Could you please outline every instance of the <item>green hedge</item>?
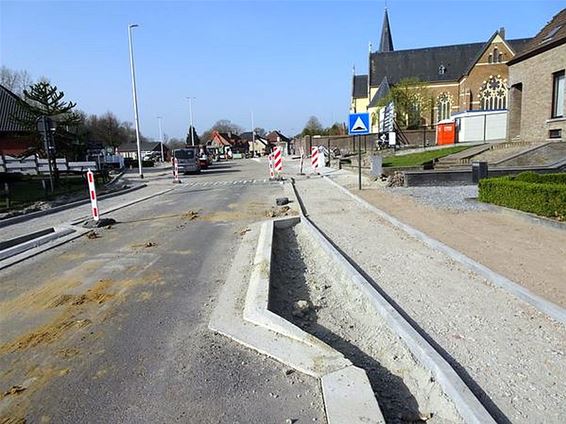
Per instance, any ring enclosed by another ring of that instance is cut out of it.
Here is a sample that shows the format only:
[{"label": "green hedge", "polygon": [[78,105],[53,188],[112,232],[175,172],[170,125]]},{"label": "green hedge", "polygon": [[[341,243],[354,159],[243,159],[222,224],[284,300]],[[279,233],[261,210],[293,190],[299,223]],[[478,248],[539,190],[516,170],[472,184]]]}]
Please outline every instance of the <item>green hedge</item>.
[{"label": "green hedge", "polygon": [[479,200],[485,202],[529,212],[542,216],[555,218],[562,221],[566,220],[566,183],[562,182],[566,174],[541,175],[530,173],[524,173],[515,177],[506,177],[482,179],[479,183]]},{"label": "green hedge", "polygon": [[511,179],[518,181],[534,183],[562,184],[566,184],[566,173],[548,174],[538,174],[534,172],[524,172]]}]

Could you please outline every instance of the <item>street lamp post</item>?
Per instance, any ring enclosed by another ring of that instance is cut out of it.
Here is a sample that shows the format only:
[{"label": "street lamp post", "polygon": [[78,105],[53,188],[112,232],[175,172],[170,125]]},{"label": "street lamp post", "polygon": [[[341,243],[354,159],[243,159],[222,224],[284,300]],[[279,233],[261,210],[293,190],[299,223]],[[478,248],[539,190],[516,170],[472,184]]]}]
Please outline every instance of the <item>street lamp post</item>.
[{"label": "street lamp post", "polygon": [[158,119],[159,131],[159,137],[161,153],[161,161],[164,162],[164,154],[163,145],[162,126],[162,118],[163,117],[159,116],[156,118]]},{"label": "street lamp post", "polygon": [[256,148],[255,139],[255,133],[254,118],[254,114],[252,109],[251,113],[251,117],[252,133],[252,145],[254,156],[258,156]]},{"label": "street lamp post", "polygon": [[139,171],[139,175],[143,180],[143,174],[141,152],[140,140],[139,123],[139,118],[137,100],[137,95],[135,75],[135,70],[133,49],[132,36],[132,28],[140,26],[136,24],[129,24],[128,27],[129,53],[130,57],[130,62],[131,74],[132,86],[133,100],[135,120],[135,127],[137,147],[138,163]]},{"label": "street lamp post", "polygon": [[192,103],[192,99],[197,99],[194,97],[187,97],[187,98],[189,101],[190,124],[189,132],[190,132],[191,141],[191,145],[194,146],[194,129],[193,122]]}]

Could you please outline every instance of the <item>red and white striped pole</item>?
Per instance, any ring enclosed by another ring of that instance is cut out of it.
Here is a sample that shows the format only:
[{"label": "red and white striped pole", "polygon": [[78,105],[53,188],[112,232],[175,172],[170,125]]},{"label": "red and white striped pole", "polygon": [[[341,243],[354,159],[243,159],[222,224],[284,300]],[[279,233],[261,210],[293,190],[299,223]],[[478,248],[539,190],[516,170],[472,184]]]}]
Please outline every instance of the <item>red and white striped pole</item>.
[{"label": "red and white striped pole", "polygon": [[274,177],[274,172],[273,159],[273,155],[270,153],[268,156],[269,171],[269,175],[270,179],[273,179]]},{"label": "red and white striped pole", "polygon": [[99,222],[99,211],[97,203],[96,191],[95,187],[94,174],[89,168],[87,171],[87,177],[89,188],[89,192],[90,196],[91,204],[92,215],[95,222]]},{"label": "red and white striped pole", "polygon": [[274,148],[273,161],[274,165],[274,169],[277,174],[277,175],[279,179],[283,168],[282,165],[282,151],[281,147],[278,146]]},{"label": "red and white striped pole", "polygon": [[320,167],[319,156],[319,151],[318,146],[312,146],[311,151],[311,164],[313,172],[314,173],[318,173],[318,168]]}]

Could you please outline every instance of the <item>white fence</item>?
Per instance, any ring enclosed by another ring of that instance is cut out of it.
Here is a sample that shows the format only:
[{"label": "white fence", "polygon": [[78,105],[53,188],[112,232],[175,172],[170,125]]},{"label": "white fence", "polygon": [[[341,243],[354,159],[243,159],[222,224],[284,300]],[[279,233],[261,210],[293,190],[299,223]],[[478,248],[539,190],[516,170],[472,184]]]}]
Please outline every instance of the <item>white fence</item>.
[{"label": "white fence", "polygon": [[[11,173],[19,173],[32,175],[49,174],[49,165],[47,159],[41,159],[34,155],[21,158],[17,158],[3,154],[0,158],[0,172]],[[86,172],[87,169],[98,170],[97,163],[93,161],[73,162],[69,162],[64,158],[57,158],[56,161],[59,172]]]}]

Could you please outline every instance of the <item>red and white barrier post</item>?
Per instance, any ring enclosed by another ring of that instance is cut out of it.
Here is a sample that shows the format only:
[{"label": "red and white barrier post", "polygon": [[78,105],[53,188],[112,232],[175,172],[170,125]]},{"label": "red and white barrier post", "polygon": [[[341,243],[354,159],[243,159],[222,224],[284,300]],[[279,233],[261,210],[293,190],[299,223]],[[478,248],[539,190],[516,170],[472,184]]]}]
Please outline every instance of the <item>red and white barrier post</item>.
[{"label": "red and white barrier post", "polygon": [[272,179],[275,177],[274,172],[273,155],[271,154],[268,155],[269,174],[269,178]]},{"label": "red and white barrier post", "polygon": [[320,163],[319,152],[318,146],[312,146],[311,151],[311,164],[313,173],[318,173],[318,168],[320,167]]},{"label": "red and white barrier post", "polygon": [[175,158],[172,158],[173,171],[174,183],[176,183],[180,182],[179,178],[178,165],[178,159],[174,157]]},{"label": "red and white barrier post", "polygon": [[87,171],[87,177],[89,189],[89,195],[90,195],[92,215],[95,222],[98,223],[99,219],[99,211],[97,203],[96,191],[95,187],[94,174],[89,168]]},{"label": "red and white barrier post", "polygon": [[274,170],[277,174],[277,177],[280,178],[283,167],[282,164],[282,151],[281,147],[278,146],[274,148],[273,158]]}]

